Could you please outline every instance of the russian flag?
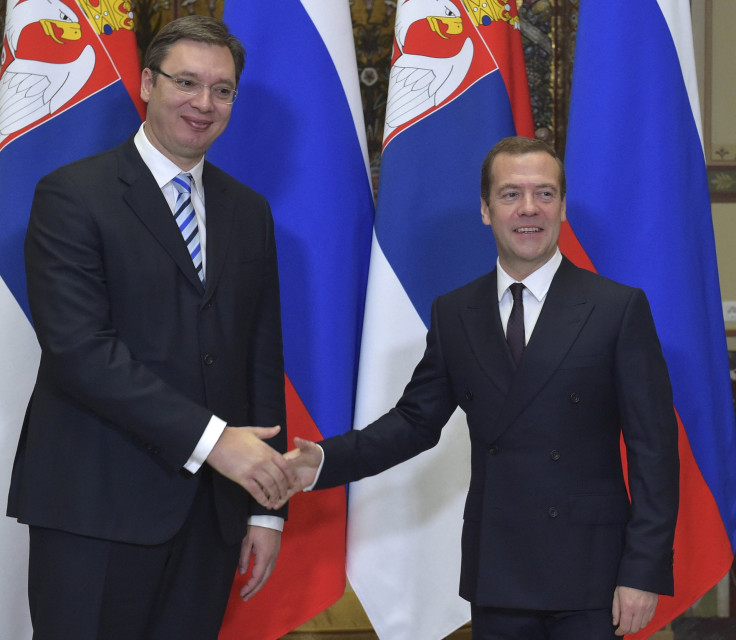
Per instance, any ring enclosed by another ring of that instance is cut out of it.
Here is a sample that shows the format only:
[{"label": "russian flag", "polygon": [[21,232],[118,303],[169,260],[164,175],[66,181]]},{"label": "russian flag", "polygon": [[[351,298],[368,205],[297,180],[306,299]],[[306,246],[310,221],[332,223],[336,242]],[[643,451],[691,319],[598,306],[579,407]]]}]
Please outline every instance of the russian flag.
[{"label": "russian flag", "polygon": [[[492,234],[480,221],[479,177],[482,160],[497,140],[510,135],[534,136],[516,4],[481,3],[470,0],[434,2],[407,0],[398,4],[377,207],[370,266],[359,373],[355,428],[362,428],[394,406],[424,350],[432,299],[493,269],[497,255]],[[379,637],[393,640],[442,639],[469,619],[469,604],[458,597],[462,511],[469,480],[470,450],[464,416],[456,412],[435,448],[384,473],[350,485],[348,536],[348,577]]]},{"label": "russian flag", "polygon": [[568,190],[568,219],[599,273],[645,290],[649,299],[673,384],[675,407],[680,417],[681,503],[675,542],[675,597],[661,597],[656,615],[648,629],[632,638],[645,638],[686,609],[728,572],[736,545],[736,435],[710,205],[700,125],[689,0],[639,0],[634,16],[614,0],[581,3],[574,66],[566,158]]},{"label": "russian flag", "polygon": [[[36,181],[56,167],[121,143],[141,122],[142,105],[139,96],[140,70],[131,14],[121,9],[97,19],[73,0],[9,0],[7,8],[0,80],[0,191],[2,195],[0,253],[0,348],[6,357],[0,375],[0,469],[7,470],[0,481],[0,495],[7,496],[11,469],[24,413],[36,375],[40,351],[29,318],[23,261],[23,243]],[[9,638],[31,638],[27,601],[27,528],[7,518],[0,518],[0,566],[4,567],[0,595],[0,628]]]},{"label": "russian flag", "polygon": [[[344,432],[351,428],[374,207],[367,162],[367,150],[348,0],[283,0],[277,13],[263,11],[263,2],[243,0],[226,4],[223,18],[247,48],[247,61],[228,131],[211,148],[208,157],[216,164],[267,197],[274,213],[281,287],[285,366],[287,378],[287,417],[289,436],[317,440]],[[275,572],[256,598],[244,604],[237,595],[244,579],[237,576],[220,636],[224,640],[265,640],[278,638],[334,603],[345,593],[346,490],[338,489],[296,495],[291,502]]]}]

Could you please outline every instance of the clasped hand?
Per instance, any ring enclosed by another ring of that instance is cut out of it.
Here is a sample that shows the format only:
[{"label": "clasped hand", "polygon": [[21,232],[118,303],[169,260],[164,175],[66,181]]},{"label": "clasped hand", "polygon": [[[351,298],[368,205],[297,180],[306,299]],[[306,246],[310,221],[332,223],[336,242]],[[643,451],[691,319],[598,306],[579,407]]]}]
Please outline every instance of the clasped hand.
[{"label": "clasped hand", "polygon": [[317,445],[311,441],[296,437],[293,441],[297,448],[288,451],[284,456],[291,470],[296,476],[298,485],[300,490],[310,486],[315,481],[317,472],[322,462],[323,454],[322,449]]},{"label": "clasped hand", "polygon": [[296,437],[294,442],[299,448],[282,455],[263,441],[278,435],[281,426],[268,427],[226,427],[207,458],[207,462],[211,467],[249,492],[258,503],[269,509],[277,509],[283,506],[293,495],[312,483],[321,462],[321,449],[313,443]]},{"label": "clasped hand", "polygon": [[226,427],[207,458],[207,463],[219,473],[238,484],[251,494],[258,503],[269,509],[279,509],[298,490],[296,473],[292,471],[282,455],[263,441],[276,436],[280,430],[280,426],[268,427]]}]

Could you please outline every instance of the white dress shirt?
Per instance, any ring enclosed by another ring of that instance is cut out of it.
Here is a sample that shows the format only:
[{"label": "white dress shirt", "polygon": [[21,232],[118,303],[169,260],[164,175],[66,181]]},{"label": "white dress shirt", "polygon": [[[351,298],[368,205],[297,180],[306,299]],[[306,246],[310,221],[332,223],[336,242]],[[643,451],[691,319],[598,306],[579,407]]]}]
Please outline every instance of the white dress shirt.
[{"label": "white dress shirt", "polygon": [[[546,263],[521,281],[525,286],[523,293],[525,340],[525,345],[528,343],[540,314],[553,278],[562,261],[562,256],[558,248],[552,258]],[[499,261],[497,261],[497,291],[500,315],[504,333],[506,333],[508,321],[513,304],[513,299],[509,286],[517,281],[505,272]]]}]

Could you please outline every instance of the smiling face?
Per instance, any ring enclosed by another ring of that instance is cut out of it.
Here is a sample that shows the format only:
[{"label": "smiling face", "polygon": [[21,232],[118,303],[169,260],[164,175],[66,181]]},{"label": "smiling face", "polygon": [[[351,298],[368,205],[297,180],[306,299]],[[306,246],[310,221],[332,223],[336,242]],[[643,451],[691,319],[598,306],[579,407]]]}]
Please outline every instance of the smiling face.
[{"label": "smiling face", "polygon": [[[189,95],[178,90],[174,82],[146,67],[142,74],[141,97],[147,104],[145,133],[154,146],[183,170],[189,170],[199,161],[210,146],[226,128],[233,106],[213,101],[209,88],[205,87],[198,95]],[[236,88],[235,67],[232,55],[227,47],[207,44],[190,40],[180,40],[171,46],[159,69],[173,77],[190,79],[208,85],[225,84]]]},{"label": "smiling face", "polygon": [[501,153],[496,156],[490,169],[490,190],[488,202],[481,200],[481,211],[484,224],[491,226],[494,234],[501,266],[510,276],[520,281],[546,263],[555,254],[560,231],[561,222],[565,220],[566,200],[561,194],[559,168],[556,161],[551,155],[541,151],[522,154]]}]

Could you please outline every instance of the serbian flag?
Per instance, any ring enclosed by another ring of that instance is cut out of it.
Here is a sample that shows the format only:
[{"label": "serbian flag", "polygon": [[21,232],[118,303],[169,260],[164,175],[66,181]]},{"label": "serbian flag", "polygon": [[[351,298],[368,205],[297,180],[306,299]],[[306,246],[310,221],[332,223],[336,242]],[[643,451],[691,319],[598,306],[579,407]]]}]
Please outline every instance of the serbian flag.
[{"label": "serbian flag", "polygon": [[[496,253],[492,233],[481,223],[479,185],[483,157],[500,138],[517,134],[533,137],[534,133],[516,4],[496,1],[455,0],[441,3],[405,0],[397,5],[394,47],[386,112],[386,123],[360,361],[355,428],[362,428],[394,406],[423,353],[432,299],[495,268]],[[470,619],[469,604],[458,597],[462,512],[469,481],[470,449],[464,415],[456,412],[435,448],[383,473],[350,485],[348,533],[348,577],[379,637],[394,640],[441,639]]]},{"label": "serbian flag", "polygon": [[[0,71],[0,222],[0,350],[7,356],[0,374],[0,470],[0,495],[6,500],[12,464],[25,410],[33,386],[40,353],[30,321],[25,287],[23,243],[36,181],[56,167],[121,143],[141,123],[142,106],[139,97],[140,70],[131,12],[120,7],[104,16],[91,10],[90,3],[71,0],[12,0],[8,1]],[[27,528],[7,518],[0,518],[0,565],[4,569],[0,593],[0,628],[8,638],[31,638],[27,601]]]},{"label": "serbian flag", "polygon": [[700,125],[689,0],[639,0],[634,16],[614,0],[581,3],[574,68],[566,158],[568,190],[568,220],[599,273],[646,290],[672,380],[676,410],[680,419],[681,499],[674,554],[675,598],[661,596],[654,622],[634,639],[647,637],[690,606],[729,571],[736,543],[736,435],[710,205]]},{"label": "serbian flag", "polygon": [[[274,214],[280,274],[289,439],[298,436],[315,441],[351,429],[374,206],[367,165],[367,150],[348,0],[283,0],[277,10],[264,12],[263,3],[253,0],[226,3],[223,19],[247,47],[247,61],[228,130],[207,154],[213,162],[267,197]],[[345,544],[346,498],[344,487],[297,495],[291,501],[276,569],[267,584],[252,600],[244,604],[237,595],[246,577],[236,577],[220,636],[222,640],[266,640],[279,638],[337,601],[345,591]]]}]

